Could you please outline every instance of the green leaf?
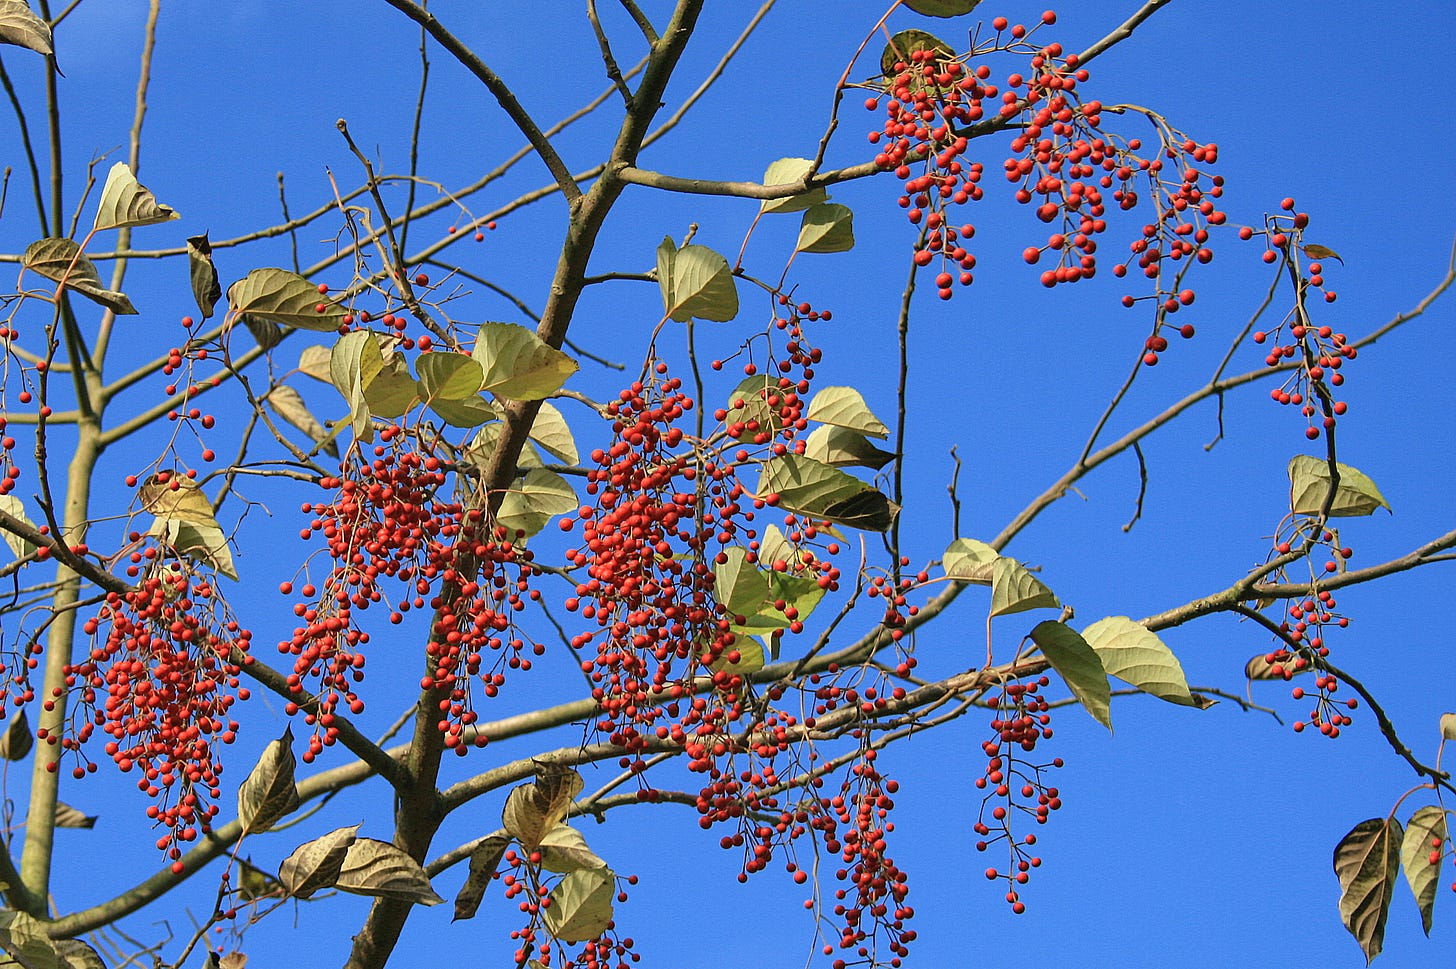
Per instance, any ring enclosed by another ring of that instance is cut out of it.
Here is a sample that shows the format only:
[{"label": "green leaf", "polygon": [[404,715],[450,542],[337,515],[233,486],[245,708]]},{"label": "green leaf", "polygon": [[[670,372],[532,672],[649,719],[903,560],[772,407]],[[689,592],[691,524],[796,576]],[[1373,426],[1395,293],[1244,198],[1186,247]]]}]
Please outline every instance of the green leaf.
[{"label": "green leaf", "polygon": [[1381,952],[1388,912],[1400,866],[1400,847],[1403,837],[1401,825],[1393,818],[1376,818],[1359,822],[1339,843],[1334,852],[1333,865],[1341,887],[1339,911],[1343,923],[1361,946],[1368,964]]},{"label": "green leaf", "polygon": [[948,18],[963,15],[972,11],[978,6],[981,0],[904,0],[903,5],[916,12],[926,16],[942,18]]},{"label": "green leaf", "polygon": [[117,162],[111,168],[103,188],[93,229],[97,231],[115,228],[145,226],[178,219],[180,215],[170,207],[158,202],[152,192],[140,185],[129,166],[124,162]]},{"label": "green leaf", "polygon": [[1128,617],[1114,616],[1099,620],[1083,630],[1082,636],[1096,652],[1107,674],[1116,677],[1145,692],[1170,702],[1182,705],[1197,706],[1197,702],[1189,690],[1182,667],[1175,655],[1155,633]]},{"label": "green leaf", "polygon": [[942,558],[942,567],[948,578],[990,586],[993,581],[994,564],[1001,556],[991,545],[972,539],[958,538],[949,545]]},{"label": "green leaf", "polygon": [[537,468],[530,470],[504,494],[496,516],[498,524],[508,529],[524,533],[527,537],[539,533],[553,518],[576,511],[579,506],[578,497],[566,479],[549,470]]},{"label": "green leaf", "polygon": [[894,77],[896,73],[895,68],[896,63],[909,63],[910,55],[919,50],[937,50],[946,58],[954,57],[954,48],[928,32],[916,29],[910,29],[895,33],[882,52],[881,63],[882,73],[887,77]]},{"label": "green leaf", "polygon": [[563,820],[575,798],[583,789],[584,781],[577,771],[548,762],[537,762],[537,778],[531,783],[519,785],[510,792],[502,813],[503,826],[508,834],[520,843],[528,852],[537,850],[545,834]]},{"label": "green leaf", "polygon": [[512,840],[508,836],[496,834],[484,838],[471,852],[467,879],[457,895],[452,921],[473,918],[489,884],[494,878],[501,859]]},{"label": "green leaf", "polygon": [[124,293],[108,290],[103,286],[97,268],[82,252],[79,244],[68,238],[53,237],[39,240],[28,246],[22,256],[22,266],[54,282],[60,283],[119,315],[136,315],[137,311]]},{"label": "green leaf", "polygon": [[287,895],[306,899],[316,891],[334,886],[342,870],[350,846],[355,842],[360,824],[340,828],[300,846],[280,865],[278,878]]},{"label": "green leaf", "polygon": [[[23,502],[17,497],[12,494],[0,495],[0,510],[23,523],[34,527],[34,523],[26,515]],[[7,530],[0,529],[0,533],[17,558],[22,558],[34,551],[35,546],[29,541]]]},{"label": "green leaf", "polygon": [[331,381],[344,397],[351,410],[351,422],[356,438],[364,442],[372,439],[371,417],[376,413],[383,417],[398,416],[408,410],[417,396],[418,385],[408,374],[408,369],[401,356],[390,349],[387,361],[384,348],[392,347],[387,336],[364,330],[355,330],[341,337],[335,344],[330,354],[329,372]]},{"label": "green leaf", "polygon": [[844,428],[882,440],[888,437],[889,429],[868,407],[859,391],[845,386],[824,387],[811,399],[806,416],[808,420]]},{"label": "green leaf", "polygon": [[163,517],[158,517],[148,534],[153,535],[172,547],[177,553],[209,566],[218,573],[236,581],[238,577],[227,539],[218,525]]},{"label": "green leaf", "polygon": [[[490,459],[504,429],[503,422],[496,421],[484,424],[462,454],[462,458],[471,465],[483,469]],[[523,447],[516,467],[522,471],[544,467],[544,462],[533,444],[528,440]]]},{"label": "green leaf", "polygon": [[[530,438],[563,463],[573,465],[579,463],[579,455],[574,439],[562,413],[548,401],[543,401],[530,431]],[[497,416],[502,412],[498,407]]]},{"label": "green leaf", "polygon": [[218,274],[211,255],[212,251],[208,235],[204,234],[186,239],[186,247],[189,263],[190,283],[196,304],[203,319],[210,319],[214,313],[215,304],[221,297],[222,293]]},{"label": "green leaf", "polygon": [[828,425],[822,425],[814,429],[805,440],[805,456],[835,467],[861,466],[877,470],[894,460],[896,455],[878,448],[863,435],[845,428]]},{"label": "green leaf", "polygon": [[727,402],[725,423],[737,423],[750,424],[756,422],[758,429],[770,433],[784,427],[778,407],[771,406],[768,401],[769,396],[790,392],[780,390],[777,377],[769,374],[753,374],[741,381],[729,396]]},{"label": "green leaf", "polygon": [[549,894],[551,905],[543,909],[546,928],[553,937],[568,944],[588,941],[597,937],[605,931],[613,918],[613,901],[616,894],[615,876],[611,869],[603,867],[573,871],[565,876]]},{"label": "green leaf", "polygon": [[738,314],[739,302],[732,271],[725,257],[705,246],[689,245],[678,250],[670,238],[665,238],[657,251],[658,282],[662,293],[666,316],[675,321],[684,322],[692,318],[722,322],[731,320]]},{"label": "green leaf", "polygon": [[810,517],[874,531],[886,531],[891,525],[900,508],[870,485],[829,465],[791,452],[764,462],[758,487],[759,497],[777,494],[779,508]]},{"label": "green leaf", "polygon": [[[1331,483],[1330,467],[1326,460],[1306,455],[1296,455],[1289,464],[1288,472],[1291,483],[1291,510],[1296,514],[1319,514],[1328,496]],[[1390,511],[1390,506],[1371,479],[1356,469],[1336,462],[1339,479],[1329,511],[1329,517],[1348,517],[1369,515],[1382,506]]]},{"label": "green leaf", "polygon": [[1439,720],[1439,725],[1441,734],[1443,740],[1456,740],[1456,713],[1447,712],[1442,714]]},{"label": "green leaf", "polygon": [[801,222],[801,227],[795,248],[796,252],[817,253],[834,253],[847,251],[853,248],[855,243],[853,231],[853,212],[846,206],[835,203],[819,203],[805,210]]},{"label": "green leaf", "polygon": [[559,873],[568,873],[575,870],[606,868],[606,862],[590,850],[583,835],[576,829],[562,822],[549,831],[541,840],[542,866],[551,871]]},{"label": "green leaf", "polygon": [[1106,672],[1098,654],[1084,638],[1062,622],[1049,620],[1040,623],[1031,631],[1031,637],[1080,702],[1097,721],[1112,730],[1110,711],[1110,687]]},{"label": "green leaf", "polygon": [[761,628],[755,626],[756,616],[744,627],[735,626],[734,630],[737,635],[736,641],[715,660],[707,664],[709,669],[715,672],[727,672],[741,676],[746,676],[763,668],[766,662],[763,648],[759,641],[751,636],[770,634],[776,629],[781,629],[785,626],[770,626],[766,624]]},{"label": "green leaf", "polygon": [[429,906],[443,903],[444,899],[434,892],[427,874],[418,862],[397,846],[375,839],[357,838],[349,845],[334,885],[339,890],[365,896],[396,899]]},{"label": "green leaf", "polygon": [[266,831],[298,806],[299,798],[295,782],[296,760],[291,748],[293,738],[290,724],[280,738],[268,744],[258,762],[238,790],[238,819],[243,831],[248,833]]},{"label": "green leaf", "polygon": [[[774,186],[801,183],[811,170],[814,163],[809,159],[797,158],[781,158],[770,164],[763,177],[763,185]],[[816,187],[800,194],[776,199],[766,199],[761,202],[761,213],[780,213],[802,211],[826,201],[827,195],[824,187]]]},{"label": "green leaf", "polygon": [[451,426],[463,428],[477,427],[490,420],[495,416],[495,412],[485,398],[478,395],[456,400],[445,398],[436,399],[429,402],[429,407]]},{"label": "green leaf", "polygon": [[731,616],[749,617],[757,614],[769,597],[769,574],[748,562],[746,550],[738,546],[730,546],[723,551],[725,561],[712,565],[715,578],[714,597]]},{"label": "green leaf", "polygon": [[1438,805],[1427,805],[1416,809],[1406,827],[1401,842],[1400,853],[1401,865],[1420,912],[1424,934],[1429,936],[1432,924],[1434,902],[1438,888],[1442,861],[1446,847],[1447,833],[1446,812]]},{"label": "green leaf", "polygon": [[60,969],[59,957],[54,944],[49,937],[44,923],[22,911],[4,910],[0,912],[0,948],[25,969]]},{"label": "green leaf", "polygon": [[448,351],[421,354],[417,362],[418,378],[422,395],[427,405],[438,399],[460,400],[478,395],[483,387],[484,372],[479,362],[472,357]]},{"label": "green leaf", "polygon": [[992,607],[990,613],[992,617],[1006,615],[1038,608],[1058,608],[1061,604],[1053,592],[1036,578],[1026,567],[1013,558],[1002,556],[994,560],[992,567]]},{"label": "green leaf", "polygon": [[44,55],[54,54],[51,28],[46,21],[32,12],[25,0],[0,0],[0,43],[23,47]]},{"label": "green leaf", "polygon": [[299,274],[280,268],[259,268],[229,286],[227,297],[233,311],[255,319],[298,328],[323,332],[336,331],[343,323],[344,307],[320,294],[318,287]]},{"label": "green leaf", "polygon": [[546,344],[531,329],[515,324],[489,322],[480,325],[472,355],[481,365],[485,373],[481,389],[502,397],[515,400],[539,400],[556,393],[570,376],[579,369],[579,365],[565,353]]}]

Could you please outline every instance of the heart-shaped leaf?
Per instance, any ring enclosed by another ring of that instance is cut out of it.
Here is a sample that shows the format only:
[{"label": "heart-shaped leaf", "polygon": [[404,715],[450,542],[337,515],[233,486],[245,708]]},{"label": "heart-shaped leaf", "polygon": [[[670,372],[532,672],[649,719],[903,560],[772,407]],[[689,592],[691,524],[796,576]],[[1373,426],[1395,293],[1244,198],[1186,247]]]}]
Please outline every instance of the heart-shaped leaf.
[{"label": "heart-shaped leaf", "polygon": [[1011,614],[1038,608],[1058,608],[1061,604],[1053,592],[1036,578],[1025,566],[1012,558],[1000,556],[992,564],[992,605],[990,613],[992,617]]},{"label": "heart-shaped leaf", "polygon": [[690,244],[678,250],[670,238],[665,238],[657,251],[657,273],[666,315],[674,321],[683,322],[693,318],[722,322],[732,320],[738,314],[739,302],[731,268],[726,258],[708,247]]},{"label": "heart-shaped leaf", "polygon": [[574,800],[584,786],[583,778],[574,770],[551,763],[537,764],[538,775],[534,782],[517,786],[508,796],[502,816],[504,830],[529,851],[537,850],[545,834],[562,821]]},{"label": "heart-shaped leaf", "polygon": [[847,251],[853,248],[855,243],[853,231],[853,212],[846,206],[835,203],[819,203],[805,210],[801,222],[801,227],[795,248],[797,252],[816,253],[834,253]]},{"label": "heart-shaped leaf", "polygon": [[353,894],[397,899],[430,906],[443,903],[444,899],[434,892],[427,874],[418,862],[393,844],[370,838],[357,838],[348,847],[341,867],[333,887]]},{"label": "heart-shaped leaf", "polygon": [[481,389],[501,397],[514,400],[538,400],[556,393],[570,376],[579,369],[579,365],[567,355],[543,342],[534,331],[516,324],[490,322],[481,324],[472,354],[485,371]]},{"label": "heart-shaped leaf", "polygon": [[870,485],[846,473],[821,462],[790,452],[764,462],[758,487],[759,497],[778,496],[778,507],[816,519],[827,520],[862,529],[886,531],[900,508]]},{"label": "heart-shaped leaf", "polygon": [[1107,674],[1116,677],[1145,692],[1173,703],[1192,706],[1198,705],[1188,688],[1184,672],[1177,658],[1155,633],[1128,617],[1114,616],[1097,621],[1083,630],[1082,637],[1096,652]]},{"label": "heart-shaped leaf", "polygon": [[555,939],[569,944],[590,941],[605,932],[613,917],[613,901],[616,894],[615,876],[611,869],[603,867],[572,871],[563,878],[549,894],[551,905],[543,910],[547,930]]},{"label": "heart-shaped leaf", "polygon": [[1445,810],[1438,805],[1425,805],[1414,812],[1403,833],[1400,851],[1401,865],[1420,912],[1424,933],[1429,936],[1432,924],[1433,907],[1439,886],[1441,867],[1446,848],[1448,832]]},{"label": "heart-shaped leaf", "polygon": [[889,429],[869,408],[860,392],[848,386],[833,386],[823,388],[811,399],[806,416],[808,420],[843,428],[884,440],[889,434]]},{"label": "heart-shaped leaf", "polygon": [[280,268],[259,268],[229,286],[227,297],[233,312],[255,319],[298,328],[325,332],[339,330],[346,312],[341,305],[320,294],[318,287],[299,274]]},{"label": "heart-shaped leaf", "polygon": [[991,545],[976,540],[961,538],[951,542],[942,558],[942,566],[947,577],[961,581],[990,585],[993,581],[994,564],[1000,556]]},{"label": "heart-shaped leaf", "polygon": [[117,162],[111,167],[102,191],[93,231],[98,231],[115,228],[145,226],[178,219],[180,215],[172,208],[158,202],[152,192],[140,185],[129,166],[124,162]]},{"label": "heart-shaped leaf", "polygon": [[[1328,461],[1307,455],[1296,455],[1290,462],[1288,472],[1291,484],[1291,510],[1296,514],[1319,515],[1329,495],[1332,478]],[[1371,479],[1356,469],[1336,462],[1339,478],[1328,513],[1330,517],[1366,516],[1383,506],[1389,512],[1390,506]]]},{"label": "heart-shaped leaf", "polygon": [[[770,164],[763,177],[763,185],[770,186],[800,184],[813,168],[813,162],[809,159],[791,157],[778,159]],[[761,202],[761,212],[766,213],[781,213],[801,211],[824,202],[827,196],[824,188],[818,187],[799,194],[775,199],[766,199]]]}]

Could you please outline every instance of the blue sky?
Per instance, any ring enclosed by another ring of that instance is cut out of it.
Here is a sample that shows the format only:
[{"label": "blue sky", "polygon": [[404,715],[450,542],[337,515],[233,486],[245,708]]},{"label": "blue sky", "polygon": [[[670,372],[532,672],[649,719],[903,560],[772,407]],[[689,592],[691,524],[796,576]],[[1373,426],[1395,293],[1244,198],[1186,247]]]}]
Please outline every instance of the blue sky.
[{"label": "blue sky", "polygon": [[[1301,735],[1227,701],[1201,713],[1140,697],[1114,701],[1112,736],[1078,708],[1054,711],[1064,807],[1040,835],[1045,864],[1025,891],[1027,914],[1012,915],[972,847],[984,722],[978,714],[887,751],[881,766],[901,783],[892,855],[910,874],[917,933],[910,965],[1003,963],[1019,955],[1081,967],[1361,965],[1362,955],[1339,923],[1330,852],[1356,821],[1383,815],[1415,781],[1362,710],[1338,741]],[[1341,295],[1319,318],[1357,337],[1413,306],[1444,273],[1453,236],[1451,154],[1440,141],[1441,90],[1430,80],[1456,24],[1448,2],[1412,2],[1383,17],[1356,3],[1180,2],[1093,64],[1087,96],[1154,107],[1197,140],[1218,142],[1231,222],[1256,222],[1288,195],[1312,216],[1309,238],[1342,254],[1325,278]],[[311,210],[359,175],[333,124],[339,117],[386,171],[404,170],[418,74],[418,34],[384,4],[331,2],[164,6],[140,178],[185,219],[137,232],[137,246],[169,246],[203,230],[224,239],[277,220],[280,171],[294,212]],[[1000,174],[1004,142],[984,146],[987,198],[966,212],[976,224],[977,282],[945,304],[922,292],[912,321],[905,543],[916,563],[936,558],[952,537],[946,486],[959,448],[962,536],[986,539],[1067,467],[1140,348],[1147,319],[1117,304],[1127,285],[1109,277],[1045,292],[1019,254],[1046,230],[1011,200]],[[1299,419],[1257,387],[1224,402],[1222,442],[1213,405],[1203,404],[1144,444],[1150,482],[1140,522],[1124,534],[1139,487],[1133,458],[1110,461],[1018,537],[1008,553],[1033,564],[1080,618],[1148,615],[1225,587],[1264,559],[1270,532],[1287,507],[1286,462],[1308,449]],[[803,892],[776,865],[739,887],[737,863],[684,807],[616,814],[585,831],[596,852],[642,881],[617,919],[650,965],[800,965],[814,948]],[[1377,481],[1395,512],[1352,521],[1341,531],[1364,566],[1401,554],[1452,527],[1454,311],[1449,299],[1351,363],[1340,457]],[[671,137],[644,152],[643,167],[702,178],[755,179],[774,158],[814,153],[836,78],[884,5],[782,0],[721,81]],[[804,295],[835,318],[816,332],[825,384],[854,384],[883,418],[894,413],[894,321],[913,237],[887,177],[836,187],[832,197],[855,210],[857,247],[844,255],[801,255],[792,269]],[[1455,706],[1442,609],[1453,587],[1449,562],[1339,596],[1353,624],[1331,641],[1334,658],[1379,696],[1416,756],[1434,760],[1439,714]],[[548,123],[602,89],[603,73],[579,4],[435,4],[431,4]],[[72,206],[88,160],[126,143],[145,3],[83,4],[57,32]],[[1140,378],[1110,431],[1126,430],[1203,383],[1269,284],[1257,245],[1226,233],[1185,317],[1200,331]],[[63,787],[62,798],[102,818],[95,831],[61,831],[55,896],[62,912],[97,902],[158,865],[140,800],[103,765],[97,777]],[[523,141],[459,67],[434,48],[419,171],[448,186],[465,185]],[[672,197],[638,188],[625,196],[592,263],[593,272],[644,272],[664,234],[735,252],[756,208],[750,201]],[[281,562],[303,556],[292,496],[277,492],[243,529],[235,607],[254,623],[263,659],[293,624],[275,591]],[[502,221],[483,243],[456,245],[452,256],[540,308],[563,214],[555,198]],[[306,936],[311,964],[342,963],[365,903],[341,896],[278,913],[247,934],[251,965],[286,965]],[[449,905],[415,912],[395,963],[504,959],[516,915],[495,887],[475,920],[451,925]],[[589,291],[571,335],[581,346],[634,368],[661,306],[655,285],[626,282]],[[1270,644],[1252,625],[1217,616],[1164,634],[1195,684],[1243,692],[1243,662]],[[123,324],[145,356],[170,344],[192,302],[179,268],[138,265],[127,289],[144,314]],[[1429,942],[1407,889],[1398,885],[1379,967],[1449,965],[1456,950],[1451,893],[1442,889]],[[300,828],[250,843],[255,861],[276,865],[301,839],[362,820],[366,836],[388,838],[386,792],[349,790]],[[916,643],[924,668],[947,674],[979,662],[985,598],[969,592]],[[667,98],[671,110],[698,82],[755,7],[712,3]],[[407,701],[416,661],[403,642],[371,661],[369,728],[383,727]],[[188,915],[211,905],[211,870],[126,927],[138,937],[188,933]],[[578,685],[559,655],[531,677],[514,677],[496,716],[565,698]],[[1105,34],[1135,3],[1077,3],[1046,36],[1075,49]],[[259,697],[245,713],[246,736],[227,753],[234,782],[282,727],[281,703]],[[871,158],[864,134],[880,122],[849,96],[826,160],[833,167]],[[776,277],[797,224],[787,217],[754,235],[747,264]],[[497,827],[501,797],[473,802],[440,833],[441,850]],[[285,264],[290,250],[278,241],[216,255],[224,286],[255,266]],[[548,180],[531,159],[468,204],[479,214]],[[34,236],[32,209],[12,177],[0,248],[16,252]],[[610,126],[586,121],[561,140],[572,169],[595,162]],[[450,307],[459,319],[523,321],[512,305],[478,290]],[[330,254],[337,223],[323,218],[297,238],[304,265]],[[35,59],[7,48],[4,61],[29,107],[38,92]],[[621,376],[588,363],[570,386],[599,399],[614,393]],[[698,328],[726,356],[757,325],[752,319]],[[963,43],[969,26],[899,12],[892,21]],[[1254,683],[1252,697],[1290,720],[1302,711],[1284,686]],[[975,16],[1034,22],[1042,8],[987,1]],[[511,740],[451,771],[533,752],[525,741]],[[0,164],[22,166],[12,120],[0,120]],[[1135,215],[1107,234],[1108,265],[1144,221]],[[996,621],[997,640],[1013,641],[1030,628],[1026,613]],[[327,388],[298,384],[322,414],[340,407]],[[452,218],[440,213],[411,230],[420,242],[440,235]],[[1232,366],[1253,370],[1263,354],[1244,345]],[[135,454],[114,454],[107,474],[128,474]],[[463,872],[440,876],[436,890],[451,899]],[[134,398],[154,401],[161,387],[143,384]],[[681,360],[680,330],[663,342]],[[610,30],[628,29],[603,3]]]}]

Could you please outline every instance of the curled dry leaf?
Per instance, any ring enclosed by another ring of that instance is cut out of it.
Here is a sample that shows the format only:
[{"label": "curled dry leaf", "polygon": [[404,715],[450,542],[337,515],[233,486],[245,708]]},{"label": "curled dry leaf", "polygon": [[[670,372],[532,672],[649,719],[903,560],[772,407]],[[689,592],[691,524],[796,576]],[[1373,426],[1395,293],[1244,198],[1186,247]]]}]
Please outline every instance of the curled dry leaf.
[{"label": "curled dry leaf", "polygon": [[301,431],[333,457],[338,457],[339,453],[338,446],[324,426],[311,412],[298,391],[285,384],[278,384],[264,398],[270,408],[281,418]]},{"label": "curled dry leaf", "polygon": [[350,846],[355,842],[360,825],[356,825],[340,828],[300,846],[281,864],[278,879],[289,896],[307,898],[316,891],[334,886],[343,867]]},{"label": "curled dry leaf", "polygon": [[282,736],[268,745],[257,763],[238,790],[238,819],[245,832],[264,832],[297,807],[299,798],[295,782],[296,760],[291,749],[293,738],[290,724]]},{"label": "curled dry leaf", "polygon": [[31,10],[25,0],[0,0],[0,43],[23,47],[44,55],[54,54],[52,33],[49,24]]},{"label": "curled dry leaf", "polygon": [[470,856],[468,877],[456,897],[452,921],[474,918],[486,889],[495,876],[501,859],[511,842],[510,836],[494,834],[485,838],[475,847]]},{"label": "curled dry leaf", "polygon": [[395,845],[374,839],[360,838],[350,844],[334,885],[339,890],[361,895],[399,899],[417,904],[434,905],[443,903],[444,899],[434,892],[428,876],[419,863]]},{"label": "curled dry leaf", "polygon": [[21,708],[11,719],[4,733],[0,737],[0,757],[13,761],[22,760],[33,748],[34,734],[28,722],[25,709]]}]

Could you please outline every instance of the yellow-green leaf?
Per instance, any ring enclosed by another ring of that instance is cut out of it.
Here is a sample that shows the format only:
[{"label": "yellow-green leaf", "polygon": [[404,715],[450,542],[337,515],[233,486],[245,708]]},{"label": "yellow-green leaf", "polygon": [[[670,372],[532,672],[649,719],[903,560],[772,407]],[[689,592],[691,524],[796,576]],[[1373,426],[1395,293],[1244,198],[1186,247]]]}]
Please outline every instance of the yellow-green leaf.
[{"label": "yellow-green leaf", "polygon": [[[27,525],[34,527],[34,523],[26,515],[23,502],[13,494],[0,495],[0,510],[17,520]],[[8,530],[0,529],[0,533],[17,558],[22,558],[31,553],[35,547],[31,542]]]},{"label": "yellow-green leaf", "polygon": [[526,471],[524,477],[513,484],[504,494],[496,517],[499,525],[529,537],[538,533],[555,517],[575,511],[579,506],[578,497],[566,479],[549,470],[538,468]]},{"label": "yellow-green leaf", "polygon": [[1432,924],[1433,907],[1439,885],[1441,865],[1447,846],[1447,826],[1445,809],[1437,805],[1425,805],[1414,812],[1403,833],[1400,851],[1401,865],[1420,912],[1424,933],[1429,936]]},{"label": "yellow-green leaf", "polygon": [[227,298],[234,313],[286,326],[318,331],[335,331],[342,325],[345,312],[341,305],[319,293],[318,287],[299,274],[280,268],[259,268],[229,286]]},{"label": "yellow-green leaf", "polygon": [[217,522],[210,501],[197,483],[179,474],[173,473],[164,477],[160,474],[152,475],[138,489],[138,501],[144,509],[157,517],[206,525],[216,526]]},{"label": "yellow-green leaf", "polygon": [[[1297,514],[1319,514],[1329,495],[1332,478],[1328,461],[1308,455],[1296,455],[1289,464],[1288,472],[1291,484],[1291,511]],[[1366,516],[1383,506],[1389,512],[1390,506],[1373,481],[1358,469],[1336,462],[1339,479],[1328,513],[1330,517]]]},{"label": "yellow-green leaf", "polygon": [[990,613],[993,617],[1017,613],[1038,608],[1056,608],[1062,605],[1053,592],[1036,578],[1024,565],[1012,558],[1000,556],[992,564],[992,605]]},{"label": "yellow-green leaf", "polygon": [[555,939],[569,944],[590,941],[605,932],[613,917],[613,903],[616,893],[615,875],[608,867],[571,871],[550,892],[551,905],[543,909],[546,928]]},{"label": "yellow-green leaf", "polygon": [[[780,158],[770,164],[763,177],[763,185],[770,186],[800,184],[812,169],[813,163],[809,158]],[[761,207],[762,213],[780,213],[801,211],[824,202],[827,197],[824,187],[816,187],[800,194],[774,199],[762,200]]]},{"label": "yellow-green leaf", "polygon": [[778,496],[778,507],[816,519],[826,520],[868,530],[885,531],[891,526],[900,508],[870,485],[844,472],[818,461],[791,452],[764,462],[758,487],[759,497]]},{"label": "yellow-green leaf", "polygon": [[878,470],[895,459],[896,454],[878,448],[862,434],[845,428],[829,425],[822,425],[815,428],[805,440],[805,456],[835,467],[860,466]]},{"label": "yellow-green leaf", "polygon": [[994,564],[1000,556],[991,545],[972,539],[959,538],[951,543],[942,557],[942,565],[946,575],[952,579],[986,585],[992,584]]},{"label": "yellow-green leaf", "polygon": [[667,316],[678,323],[694,318],[722,322],[731,320],[737,315],[739,303],[731,268],[724,256],[705,246],[691,244],[678,250],[670,238],[665,238],[657,251],[658,280]]},{"label": "yellow-green leaf", "polygon": [[490,322],[481,324],[472,355],[485,371],[481,390],[512,400],[538,400],[556,393],[570,376],[578,370],[578,364],[565,353],[546,344],[531,329],[515,324]]},{"label": "yellow-green leaf", "polygon": [[954,56],[954,51],[951,46],[928,32],[916,29],[909,29],[895,33],[882,52],[881,63],[882,73],[887,77],[894,77],[896,63],[909,63],[911,54],[923,50],[936,50],[944,57],[949,58]]},{"label": "yellow-green leaf", "polygon": [[139,183],[129,166],[124,162],[117,162],[111,167],[102,191],[93,231],[125,227],[135,227],[162,223],[181,218],[174,209],[158,202],[153,193]]},{"label": "yellow-green leaf", "polygon": [[889,428],[870,410],[859,391],[847,386],[830,386],[822,389],[811,399],[806,416],[808,420],[844,428],[879,439],[888,438]]},{"label": "yellow-green leaf", "polygon": [[835,203],[819,203],[805,210],[801,222],[801,227],[795,248],[797,252],[816,253],[834,253],[847,251],[853,248],[855,241],[853,231],[853,212],[846,206]]},{"label": "yellow-green leaf", "polygon": [[1181,664],[1169,648],[1155,633],[1128,617],[1114,616],[1099,620],[1083,630],[1082,637],[1096,652],[1107,674],[1116,677],[1145,692],[1176,704],[1194,706],[1199,705],[1189,690]]},{"label": "yellow-green leaf", "polygon": [[1049,620],[1040,623],[1031,631],[1031,637],[1080,702],[1096,720],[1111,730],[1110,705],[1110,688],[1106,672],[1098,654],[1083,637],[1062,622]]}]

